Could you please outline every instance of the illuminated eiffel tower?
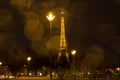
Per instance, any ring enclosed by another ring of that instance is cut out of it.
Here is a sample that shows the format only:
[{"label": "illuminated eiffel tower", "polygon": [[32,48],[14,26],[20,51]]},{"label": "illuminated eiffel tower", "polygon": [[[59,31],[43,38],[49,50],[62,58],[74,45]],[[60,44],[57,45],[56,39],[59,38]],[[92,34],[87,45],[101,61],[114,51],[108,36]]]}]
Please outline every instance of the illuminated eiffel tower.
[{"label": "illuminated eiffel tower", "polygon": [[65,57],[65,59],[68,63],[69,62],[69,58],[67,46],[65,34],[65,27],[64,23],[65,25],[64,20],[64,13],[62,8],[61,15],[61,27],[60,40],[60,44],[59,48],[57,61],[60,62],[61,62],[62,59],[63,61],[62,57]]}]

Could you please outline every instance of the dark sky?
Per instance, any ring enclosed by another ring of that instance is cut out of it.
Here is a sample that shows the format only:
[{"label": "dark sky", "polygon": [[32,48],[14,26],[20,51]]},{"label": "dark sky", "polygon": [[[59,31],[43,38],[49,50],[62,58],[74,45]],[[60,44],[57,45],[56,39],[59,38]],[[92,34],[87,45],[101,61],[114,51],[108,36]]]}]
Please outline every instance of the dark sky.
[{"label": "dark sky", "polygon": [[[60,15],[61,7],[63,7],[65,12],[65,18],[66,38],[67,38],[69,53],[71,49],[76,49],[77,51],[76,59],[79,64],[83,66],[87,66],[84,63],[88,62],[88,65],[106,65],[104,64],[112,65],[116,65],[116,66],[120,65],[119,59],[120,55],[120,34],[119,30],[120,22],[119,24],[120,18],[120,0],[23,0],[25,1],[19,0],[1,0],[0,3],[0,59],[4,64],[9,65],[17,66],[26,64],[26,57],[31,55],[32,59],[32,64],[35,65],[46,65],[49,61],[48,57],[48,53],[49,43],[53,41],[53,49],[55,50],[57,49],[59,45],[60,23]],[[53,22],[53,26],[52,31],[53,29],[53,35],[49,37],[49,23],[47,19],[46,20],[46,15],[48,11],[53,11],[56,16],[54,21]],[[90,62],[86,61],[90,59],[94,60]],[[56,52],[52,52],[55,54],[56,56]],[[90,63],[94,61],[94,64]]]}]

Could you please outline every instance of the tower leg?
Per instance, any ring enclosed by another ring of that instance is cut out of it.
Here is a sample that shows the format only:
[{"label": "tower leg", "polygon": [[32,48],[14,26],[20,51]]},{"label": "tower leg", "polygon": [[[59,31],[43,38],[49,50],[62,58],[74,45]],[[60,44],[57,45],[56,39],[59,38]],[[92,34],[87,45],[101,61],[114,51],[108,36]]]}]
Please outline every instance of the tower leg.
[{"label": "tower leg", "polygon": [[59,62],[61,57],[61,52],[58,53],[57,62]]},{"label": "tower leg", "polygon": [[69,61],[69,56],[67,51],[65,55],[66,57],[68,63]]}]

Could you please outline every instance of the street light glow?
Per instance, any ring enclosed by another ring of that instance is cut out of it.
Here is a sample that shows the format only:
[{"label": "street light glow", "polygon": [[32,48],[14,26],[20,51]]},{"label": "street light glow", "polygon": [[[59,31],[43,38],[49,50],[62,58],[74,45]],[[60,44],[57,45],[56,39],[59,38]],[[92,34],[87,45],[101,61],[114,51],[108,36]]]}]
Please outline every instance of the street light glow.
[{"label": "street light glow", "polygon": [[49,21],[53,21],[55,17],[52,12],[48,12],[50,13],[46,16]]},{"label": "street light glow", "polygon": [[2,65],[2,62],[0,62],[0,65]]},{"label": "street light glow", "polygon": [[118,67],[115,69],[118,71],[120,71],[120,68]]},{"label": "street light glow", "polygon": [[71,52],[73,56],[74,55],[76,54],[76,50],[72,50]]},{"label": "street light glow", "polygon": [[31,57],[27,57],[27,61],[30,61],[31,59]]}]

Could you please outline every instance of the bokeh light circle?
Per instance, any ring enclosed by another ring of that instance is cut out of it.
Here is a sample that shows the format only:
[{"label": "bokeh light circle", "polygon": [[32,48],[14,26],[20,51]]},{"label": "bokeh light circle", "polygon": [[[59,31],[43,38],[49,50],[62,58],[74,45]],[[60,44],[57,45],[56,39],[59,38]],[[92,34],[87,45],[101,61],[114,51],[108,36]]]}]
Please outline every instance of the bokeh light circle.
[{"label": "bokeh light circle", "polygon": [[26,16],[25,24],[26,23],[24,28],[24,32],[28,39],[33,40],[33,41],[41,39],[41,37],[42,37],[44,32],[44,28],[42,24],[39,19],[39,17],[36,13],[32,12],[28,12],[30,13],[26,13],[25,17]]}]

